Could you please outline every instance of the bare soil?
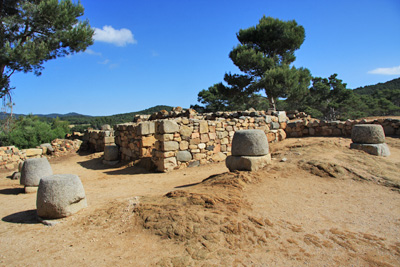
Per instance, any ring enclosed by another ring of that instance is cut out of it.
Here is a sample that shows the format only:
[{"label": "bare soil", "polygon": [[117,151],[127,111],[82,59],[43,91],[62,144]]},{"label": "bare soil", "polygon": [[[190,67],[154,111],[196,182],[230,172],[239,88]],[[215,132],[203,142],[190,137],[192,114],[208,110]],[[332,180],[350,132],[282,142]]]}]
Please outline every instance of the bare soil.
[{"label": "bare soil", "polygon": [[24,194],[19,182],[8,179],[11,173],[0,173],[0,266],[111,266],[304,266],[400,266],[400,139],[386,137],[391,153],[389,157],[377,157],[361,151],[349,149],[351,139],[341,138],[313,138],[289,139],[270,145],[273,161],[271,165],[257,172],[229,172],[223,163],[213,164],[166,173],[149,173],[135,166],[108,167],[101,163],[101,154],[75,155],[50,160],[54,173],[75,173],[81,178],[88,198],[89,207],[72,216],[59,220],[55,226],[46,226],[38,222],[36,216],[36,194]]}]

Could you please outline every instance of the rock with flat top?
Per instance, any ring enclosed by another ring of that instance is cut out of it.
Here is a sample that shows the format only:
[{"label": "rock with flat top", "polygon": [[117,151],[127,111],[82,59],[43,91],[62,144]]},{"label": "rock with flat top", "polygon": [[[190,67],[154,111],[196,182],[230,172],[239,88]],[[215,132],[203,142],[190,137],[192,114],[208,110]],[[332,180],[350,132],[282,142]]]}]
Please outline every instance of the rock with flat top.
[{"label": "rock with flat top", "polygon": [[255,171],[264,167],[269,164],[271,164],[271,156],[269,153],[268,155],[260,156],[228,156],[226,159],[226,164],[227,168],[231,171],[239,170],[240,171]]},{"label": "rock with flat top", "polygon": [[268,140],[263,130],[240,130],[235,132],[233,137],[232,144],[232,156],[263,156],[269,154],[269,149]]},{"label": "rock with flat top", "polygon": [[366,144],[378,144],[385,143],[385,136],[384,131],[382,126],[377,124],[359,124],[353,126],[351,136],[353,143]]},{"label": "rock with flat top", "polygon": [[350,146],[351,149],[356,149],[364,151],[372,155],[381,156],[385,156],[383,157],[390,156],[390,152],[389,148],[386,143],[376,144],[367,144],[351,143]]},{"label": "rock with flat top", "polygon": [[41,178],[37,193],[37,199],[36,203],[37,207],[37,213],[39,217],[50,219],[56,219],[66,217],[71,215],[88,206],[83,186],[78,176],[73,174],[59,174],[57,175],[52,175]]},{"label": "rock with flat top", "polygon": [[41,178],[47,176],[52,175],[53,173],[52,169],[49,162],[48,162],[47,158],[31,158],[33,159],[29,159],[25,160],[22,166],[21,173],[20,184],[26,186],[33,187],[37,187],[39,184]]}]

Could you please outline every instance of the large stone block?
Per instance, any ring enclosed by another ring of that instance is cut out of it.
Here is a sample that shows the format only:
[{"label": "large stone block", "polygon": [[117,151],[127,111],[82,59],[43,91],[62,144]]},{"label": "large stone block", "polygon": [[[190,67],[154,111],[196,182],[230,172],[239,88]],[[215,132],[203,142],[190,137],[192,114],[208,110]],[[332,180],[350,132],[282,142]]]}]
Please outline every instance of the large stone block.
[{"label": "large stone block", "polygon": [[173,170],[177,165],[176,157],[172,157],[168,158],[158,159],[155,163],[158,171],[163,172],[168,172]]},{"label": "large stone block", "polygon": [[179,126],[175,121],[167,120],[163,120],[161,121],[157,121],[156,124],[156,133],[161,134],[168,133],[172,133],[179,132]]},{"label": "large stone block", "polygon": [[381,125],[375,124],[359,124],[353,126],[351,136],[353,143],[366,144],[378,144],[385,143],[385,136],[384,131]]},{"label": "large stone block", "polygon": [[378,156],[382,156],[387,157],[385,156],[390,156],[390,152],[389,148],[386,143],[376,144],[367,144],[351,143],[350,146],[351,149],[356,149],[364,151],[370,154]]},{"label": "large stone block", "polygon": [[154,134],[155,132],[155,123],[153,122],[143,122],[139,123],[136,129],[137,136],[138,135],[145,135]]},{"label": "large stone block", "polygon": [[187,137],[191,136],[192,132],[193,132],[193,128],[188,126],[184,126],[186,125],[182,126],[181,126],[180,130],[180,134],[183,136],[189,136]]},{"label": "large stone block", "polygon": [[156,138],[153,136],[144,136],[143,138],[142,136],[141,143],[141,147],[153,147],[156,141]]},{"label": "large stone block", "polygon": [[199,124],[199,130],[200,134],[207,133],[208,133],[209,128],[208,127],[208,122],[206,121],[200,121]]},{"label": "large stone block", "polygon": [[228,156],[226,159],[226,167],[231,171],[237,170],[244,171],[255,171],[266,166],[266,165],[271,164],[271,156],[269,153],[268,155],[260,156]]},{"label": "large stone block", "polygon": [[50,219],[55,219],[69,216],[77,212],[83,208],[87,207],[87,202],[83,186],[78,176],[73,174],[61,174],[57,175],[53,175],[41,178],[37,194],[37,199],[36,203],[38,216]]},{"label": "large stone block", "polygon": [[179,150],[179,143],[175,141],[166,141],[168,142],[163,142],[162,145],[162,150],[165,151],[172,151]]},{"label": "large stone block", "polygon": [[32,148],[31,149],[27,149],[25,150],[27,158],[28,157],[32,157],[42,155],[43,151],[43,149],[39,148],[41,149]]},{"label": "large stone block", "polygon": [[20,183],[21,185],[30,186],[38,186],[41,178],[47,176],[52,175],[53,173],[52,169],[47,159],[48,158],[34,158],[30,159],[26,159],[24,163],[21,170],[21,176]]},{"label": "large stone block", "polygon": [[265,134],[262,130],[240,130],[235,132],[232,142],[232,156],[261,156],[269,154],[269,149],[268,140]]},{"label": "large stone block", "polygon": [[192,160],[192,154],[188,151],[179,151],[176,155],[177,160],[183,162],[187,162],[191,160]]},{"label": "large stone block", "polygon": [[117,161],[119,158],[119,149],[117,145],[106,145],[104,149],[104,160],[109,161]]}]

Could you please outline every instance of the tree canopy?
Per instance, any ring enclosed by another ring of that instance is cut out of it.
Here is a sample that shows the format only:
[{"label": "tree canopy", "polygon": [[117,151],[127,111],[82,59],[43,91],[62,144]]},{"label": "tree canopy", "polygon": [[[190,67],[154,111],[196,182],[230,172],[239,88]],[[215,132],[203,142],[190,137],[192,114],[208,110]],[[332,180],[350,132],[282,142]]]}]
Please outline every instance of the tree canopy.
[{"label": "tree canopy", "polygon": [[241,29],[237,35],[237,37],[240,43],[231,51],[229,55],[234,64],[241,70],[250,81],[246,91],[249,92],[256,92],[264,90],[268,98],[270,104],[270,108],[276,110],[276,101],[279,97],[286,98],[295,95],[305,95],[311,79],[310,72],[304,68],[296,68],[291,65],[295,60],[294,52],[299,49],[305,38],[305,31],[303,27],[297,24],[295,20],[289,21],[281,21],[281,20],[263,16],[257,25],[246,29]]},{"label": "tree canopy", "polygon": [[0,0],[0,16],[1,20],[0,29],[0,98],[11,98],[10,90],[14,89],[10,86],[10,78],[13,73],[18,72],[34,72],[38,77],[43,69],[43,63],[49,60],[75,53],[83,51],[94,42],[92,38],[94,31],[90,26],[88,21],[79,21],[78,18],[84,14],[84,7],[79,3],[74,3],[70,0]]}]

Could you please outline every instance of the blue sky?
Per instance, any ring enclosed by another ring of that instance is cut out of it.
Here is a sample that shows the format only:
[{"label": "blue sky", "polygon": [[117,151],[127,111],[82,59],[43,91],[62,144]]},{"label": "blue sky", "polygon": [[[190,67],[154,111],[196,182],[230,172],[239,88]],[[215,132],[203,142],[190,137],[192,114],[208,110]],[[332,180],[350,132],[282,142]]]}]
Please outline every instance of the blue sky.
[{"label": "blue sky", "polygon": [[400,0],[338,0],[334,1],[266,0],[227,1],[209,0],[154,0],[142,1],[122,0],[116,1],[94,0],[80,0],[85,9],[84,19],[88,19],[92,27],[96,28],[95,43],[86,52],[46,62],[42,76],[37,77],[32,74],[17,73],[12,76],[11,83],[15,88],[13,95],[15,113],[36,114],[77,112],[88,115],[110,115],[141,110],[156,105],[181,106],[185,108],[197,103],[197,93],[222,80],[225,72],[239,73],[228,56],[229,52],[238,44],[236,33],[241,29],[256,25],[263,14],[284,20],[295,20],[305,28],[306,40],[296,54],[295,67],[307,67],[314,76],[327,77],[334,73],[352,88],[389,81],[400,76]]}]

